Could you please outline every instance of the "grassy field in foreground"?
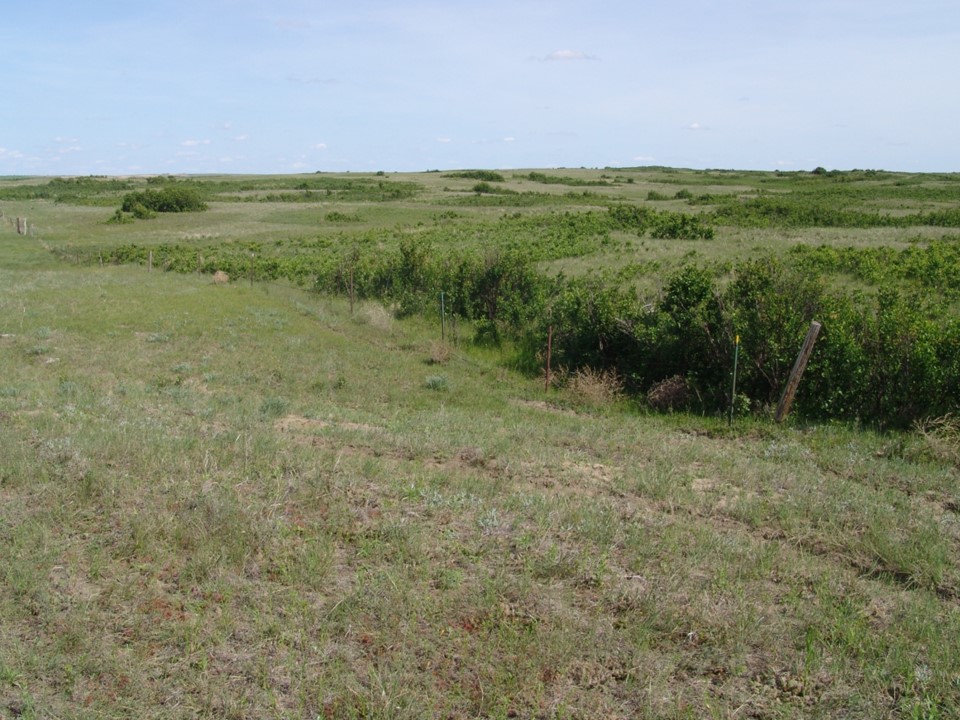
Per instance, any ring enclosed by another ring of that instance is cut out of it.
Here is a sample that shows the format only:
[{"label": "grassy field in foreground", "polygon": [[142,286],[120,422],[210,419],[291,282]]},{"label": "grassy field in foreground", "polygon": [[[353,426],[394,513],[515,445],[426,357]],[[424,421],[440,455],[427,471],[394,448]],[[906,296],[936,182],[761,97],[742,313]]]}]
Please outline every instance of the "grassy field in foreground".
[{"label": "grassy field in foreground", "polygon": [[149,273],[138,267],[78,267],[60,263],[38,243],[0,226],[0,716],[12,718],[198,717],[383,718],[948,718],[960,713],[960,495],[955,436],[934,430],[883,436],[832,425],[780,427],[740,419],[731,429],[709,418],[639,415],[623,406],[594,407],[587,392],[544,392],[542,383],[503,371],[496,351],[438,344],[437,329],[417,319],[398,321],[378,303],[348,304],[277,284],[213,284],[208,276]]}]

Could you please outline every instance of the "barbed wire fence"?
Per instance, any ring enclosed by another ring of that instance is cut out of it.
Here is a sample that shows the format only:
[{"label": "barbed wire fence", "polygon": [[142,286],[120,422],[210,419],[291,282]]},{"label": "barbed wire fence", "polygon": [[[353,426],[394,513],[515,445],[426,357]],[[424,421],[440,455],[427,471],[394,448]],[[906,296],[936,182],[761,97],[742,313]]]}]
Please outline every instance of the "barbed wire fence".
[{"label": "barbed wire fence", "polygon": [[45,241],[36,225],[28,222],[28,218],[17,215],[8,215],[0,209],[0,218],[8,228],[12,229],[18,236],[29,237],[35,239],[45,251],[55,253],[55,249]]}]

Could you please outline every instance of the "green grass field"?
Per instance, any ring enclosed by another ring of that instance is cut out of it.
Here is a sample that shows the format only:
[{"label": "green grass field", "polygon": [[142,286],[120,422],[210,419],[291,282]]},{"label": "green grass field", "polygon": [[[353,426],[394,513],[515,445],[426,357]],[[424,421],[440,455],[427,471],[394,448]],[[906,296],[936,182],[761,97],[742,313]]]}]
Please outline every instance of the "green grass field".
[{"label": "green grass field", "polygon": [[[0,180],[0,718],[951,718],[960,711],[960,432],[951,418],[890,434],[839,423],[774,425],[762,416],[658,415],[583,381],[545,391],[543,379],[510,370],[507,348],[473,345],[469,322],[441,333],[436,317],[400,318],[380,301],[319,294],[286,279],[215,283],[209,273],[161,272],[160,247],[180,243],[212,256],[227,244],[264,256],[331,252],[354,246],[386,253],[411,234],[462,247],[514,241],[502,228],[516,217],[590,212],[625,203],[684,213],[708,211],[675,193],[748,196],[758,190],[816,198],[824,181],[834,190],[822,207],[895,216],[949,211],[960,206],[960,177],[855,172],[841,176],[621,169],[504,172],[488,185],[518,195],[473,190],[479,179],[448,174],[207,178],[209,210],[108,225],[124,194],[148,183],[132,178],[121,187],[32,179]],[[627,281],[654,295],[664,274],[690,259],[734,264],[761,252],[788,254],[795,245],[899,249],[960,235],[952,226],[726,225],[718,222],[713,240],[669,240],[618,233],[540,262],[543,271],[587,274],[639,264]],[[157,265],[99,263],[98,256],[128,244],[157,249]],[[15,217],[27,217],[31,234],[16,235]],[[837,284],[867,283],[838,273]]]}]

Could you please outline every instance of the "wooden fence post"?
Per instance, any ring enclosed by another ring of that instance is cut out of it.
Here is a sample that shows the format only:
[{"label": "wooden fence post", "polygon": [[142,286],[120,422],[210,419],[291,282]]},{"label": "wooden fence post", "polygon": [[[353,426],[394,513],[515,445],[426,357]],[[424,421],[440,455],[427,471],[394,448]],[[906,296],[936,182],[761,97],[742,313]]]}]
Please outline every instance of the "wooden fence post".
[{"label": "wooden fence post", "polygon": [[776,422],[782,422],[789,412],[801,378],[813,349],[814,344],[821,328],[821,324],[814,320],[810,325],[808,332],[792,370],[777,408],[775,415]]},{"label": "wooden fence post", "polygon": [[153,251],[151,250],[148,255],[148,272],[152,272],[153,262]]},{"label": "wooden fence post", "polygon": [[552,344],[553,326],[552,324],[548,326],[548,336],[545,371],[545,392],[549,390],[551,379],[551,364]]},{"label": "wooden fence post", "polygon": [[354,310],[355,296],[354,273],[354,268],[351,264],[349,272],[349,289],[350,309],[350,313],[352,317]]}]

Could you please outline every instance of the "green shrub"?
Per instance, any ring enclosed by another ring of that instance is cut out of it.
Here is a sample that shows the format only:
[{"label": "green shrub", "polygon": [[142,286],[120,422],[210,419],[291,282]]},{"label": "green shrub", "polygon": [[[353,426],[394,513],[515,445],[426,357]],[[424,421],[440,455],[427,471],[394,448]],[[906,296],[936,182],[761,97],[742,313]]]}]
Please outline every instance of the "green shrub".
[{"label": "green shrub", "polygon": [[171,186],[158,190],[149,189],[145,191],[130,193],[124,196],[121,208],[124,212],[135,213],[149,211],[156,213],[166,213],[193,212],[206,210],[207,206],[197,189],[190,187]]},{"label": "green shrub", "polygon": [[714,229],[706,224],[701,216],[689,215],[681,213],[659,213],[651,229],[651,236],[657,239],[708,240],[714,238]]},{"label": "green shrub", "polygon": [[133,218],[126,214],[120,209],[117,209],[112,217],[107,220],[107,224],[126,224],[134,222],[134,218]]}]

